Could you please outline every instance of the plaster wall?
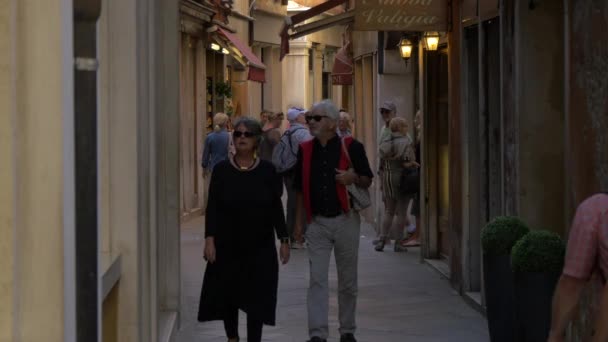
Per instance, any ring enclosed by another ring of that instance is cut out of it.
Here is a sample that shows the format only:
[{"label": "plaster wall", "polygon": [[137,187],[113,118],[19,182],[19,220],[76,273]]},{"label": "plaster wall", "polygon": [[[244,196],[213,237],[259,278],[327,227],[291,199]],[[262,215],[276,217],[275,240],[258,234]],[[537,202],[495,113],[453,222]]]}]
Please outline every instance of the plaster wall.
[{"label": "plaster wall", "polygon": [[[287,109],[282,107],[283,100],[282,97],[283,92],[282,77],[282,65],[279,59],[280,50],[276,47],[268,47],[263,49],[264,61],[267,68],[266,71],[266,82],[262,85],[263,89],[263,98],[264,98],[262,107],[266,109],[275,110],[281,110],[285,111]],[[287,86],[291,86],[290,82]]]},{"label": "plaster wall", "polygon": [[13,53],[13,47],[15,43],[14,31],[11,27],[13,14],[13,4],[4,0],[0,5],[0,188],[4,189],[0,194],[0,301],[5,304],[0,307],[0,340],[9,341],[13,339],[13,331],[14,319],[12,315],[14,306],[14,290],[13,286],[15,279],[13,266],[14,262],[15,247],[12,242],[16,236],[15,189],[15,171],[13,166],[15,159],[15,145],[14,128],[15,111],[14,97],[15,87],[12,67],[14,62]]},{"label": "plaster wall", "polygon": [[284,20],[281,18],[274,15],[269,15],[262,12],[254,11],[254,16],[256,20],[253,23],[253,27],[254,41],[263,43],[276,45],[280,45],[281,41],[279,34],[283,26]]},{"label": "plaster wall", "polygon": [[378,47],[378,31],[353,31],[353,56],[356,58],[363,55],[373,53],[377,51]]},{"label": "plaster wall", "polygon": [[[0,138],[0,260],[0,341],[75,341],[76,327],[74,261],[74,190],[73,63],[72,1],[66,0],[34,1],[30,0],[0,1]],[[116,341],[156,340],[158,308],[177,311],[179,304],[179,253],[177,185],[177,150],[163,147],[158,154],[155,131],[158,123],[165,133],[159,135],[161,143],[177,147],[177,33],[177,4],[166,0],[147,6],[136,0],[103,0],[99,34],[99,144],[100,220],[102,231],[100,263],[103,268],[104,255],[122,255],[122,273],[120,281],[114,289],[116,331],[121,331]],[[163,302],[159,304],[157,282],[166,278],[177,280],[162,282]],[[148,37],[152,26],[159,35],[153,42]],[[165,272],[157,272],[157,260],[165,266]],[[161,225],[163,242],[157,245]],[[166,35],[166,27],[171,27],[171,36]],[[161,11],[166,16],[156,22]]]},{"label": "plaster wall", "polygon": [[[104,318],[104,327],[113,326],[119,333],[116,341],[157,340],[158,332],[172,329],[159,313],[160,310],[177,313],[180,307],[179,254],[179,133],[179,64],[178,55],[180,46],[177,1],[163,0],[144,6],[139,0],[103,0],[99,30],[100,70],[99,105],[100,175],[102,226],[109,241],[105,242],[101,257],[113,260],[120,254],[122,274],[112,293],[112,310]],[[201,42],[192,41],[193,47],[200,50],[195,56],[198,72],[203,74],[204,50]],[[156,35],[154,39],[149,39],[152,33]]]},{"label": "plaster wall", "polygon": [[[397,115],[408,120],[410,127],[410,134],[413,134],[413,118],[415,114],[415,102],[414,85],[416,76],[414,66],[412,61],[406,66],[403,60],[396,50],[386,50],[384,53],[384,67],[385,73],[378,76],[378,106],[382,105],[385,100],[389,100],[393,101],[397,107]],[[379,109],[378,107],[376,113]]]},{"label": "plaster wall", "polygon": [[9,0],[0,2],[0,127],[0,183],[2,190],[0,196],[0,303],[0,341],[75,341],[75,308],[71,284],[74,268],[63,258],[74,253],[68,241],[74,234],[73,116],[72,9],[70,2],[62,0],[37,1]]},{"label": "plaster wall", "polygon": [[519,6],[518,50],[517,107],[519,118],[519,214],[533,228],[551,230],[561,234],[564,230],[564,200],[565,190],[564,161],[564,84],[563,59],[564,36],[555,32],[563,32],[563,3],[559,1],[545,3],[532,11],[526,6]]},{"label": "plaster wall", "polygon": [[122,275],[118,289],[118,319],[119,341],[135,341],[139,335],[138,329],[139,321],[138,298],[140,294],[138,280],[138,269],[139,237],[137,232],[138,186],[134,179],[138,178],[137,167],[137,127],[137,89],[137,35],[133,25],[136,21],[136,5],[134,0],[119,1],[104,0],[101,23],[108,26],[100,30],[100,41],[105,49],[99,52],[107,60],[100,60],[100,73],[101,85],[99,98],[101,109],[99,116],[104,123],[100,128],[100,144],[105,152],[100,157],[100,166],[108,171],[100,175],[100,186],[108,189],[102,191],[108,199],[102,202],[102,211],[108,215],[102,218],[103,226],[108,227],[110,239],[110,255],[122,254]]},{"label": "plaster wall", "polygon": [[[244,113],[250,116],[260,115],[259,114],[262,110],[262,90],[263,84],[259,82],[247,81],[248,89],[248,111]],[[256,56],[261,58],[262,54],[262,49],[259,47],[254,47],[252,49]],[[268,77],[268,75],[265,76]]]},{"label": "plaster wall", "polygon": [[[339,25],[337,26],[333,26],[320,31],[318,31],[307,36],[308,41],[338,48],[342,46],[342,36],[345,30],[345,26]],[[317,20],[321,18],[315,18],[312,20]]]},{"label": "plaster wall", "polygon": [[[249,15],[249,1],[245,0],[234,0],[233,3],[233,10],[238,11],[240,14]],[[232,18],[231,21],[232,23]]]},{"label": "plaster wall", "polygon": [[287,108],[290,106],[301,106],[308,109],[312,104],[310,89],[311,89],[310,82],[311,82],[309,68],[309,50],[313,45],[303,39],[297,39],[290,42],[290,52],[282,62],[282,72],[283,98],[281,108]]}]

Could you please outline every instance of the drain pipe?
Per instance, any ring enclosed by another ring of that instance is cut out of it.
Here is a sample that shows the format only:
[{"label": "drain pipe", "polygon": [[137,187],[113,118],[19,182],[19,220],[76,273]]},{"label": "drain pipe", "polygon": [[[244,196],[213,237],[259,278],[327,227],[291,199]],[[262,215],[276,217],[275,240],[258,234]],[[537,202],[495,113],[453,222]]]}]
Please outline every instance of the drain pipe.
[{"label": "drain pipe", "polygon": [[97,74],[98,64],[96,47],[97,43],[96,25],[101,11],[101,0],[74,0],[73,35],[74,61],[74,123],[75,145],[75,193],[76,211],[75,215],[76,229],[75,239],[76,261],[76,337],[78,342],[100,341],[100,307],[98,257],[97,166]]}]

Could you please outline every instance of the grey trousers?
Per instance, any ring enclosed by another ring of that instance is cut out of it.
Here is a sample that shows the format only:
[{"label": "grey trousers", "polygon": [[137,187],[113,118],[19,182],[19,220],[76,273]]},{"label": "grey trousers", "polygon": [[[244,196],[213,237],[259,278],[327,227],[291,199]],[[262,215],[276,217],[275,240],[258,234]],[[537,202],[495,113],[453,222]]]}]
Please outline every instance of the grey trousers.
[{"label": "grey trousers", "polygon": [[360,236],[360,220],[359,213],[352,212],[334,218],[314,217],[312,222],[308,227],[306,235],[310,265],[310,281],[307,301],[309,334],[311,338],[316,336],[326,340],[329,334],[328,324],[329,290],[328,272],[332,248],[334,251],[338,275],[338,294],[340,334],[354,333],[356,329],[355,315],[357,299],[358,285],[357,280],[359,240]]}]

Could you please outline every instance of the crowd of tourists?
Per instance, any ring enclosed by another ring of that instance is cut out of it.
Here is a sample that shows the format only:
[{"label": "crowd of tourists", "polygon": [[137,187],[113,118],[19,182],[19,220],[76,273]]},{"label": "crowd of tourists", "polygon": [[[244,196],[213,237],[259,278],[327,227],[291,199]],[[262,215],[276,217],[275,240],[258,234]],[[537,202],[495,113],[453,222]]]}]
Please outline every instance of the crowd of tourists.
[{"label": "crowd of tourists", "polygon": [[[247,313],[247,340],[251,342],[261,341],[263,325],[275,325],[278,281],[278,263],[288,263],[292,249],[306,249],[310,262],[310,280],[307,297],[309,342],[325,342],[329,335],[329,266],[332,250],[335,256],[338,275],[339,332],[341,342],[355,342],[359,243],[361,224],[360,212],[371,206],[370,188],[374,176],[378,175],[385,210],[382,226],[377,229],[376,251],[382,251],[393,237],[396,252],[405,251],[406,246],[417,244],[416,224],[410,223],[408,209],[413,201],[413,214],[417,215],[416,198],[419,162],[419,140],[410,137],[408,120],[398,117],[395,103],[387,100],[379,110],[384,123],[378,148],[380,159],[379,168],[374,172],[371,167],[363,144],[353,137],[352,119],[347,111],[339,108],[329,100],[324,100],[307,109],[292,106],[287,113],[264,111],[258,120],[242,116],[233,123],[223,112],[214,116],[214,132],[206,136],[202,165],[208,191],[206,203],[204,256],[207,262],[201,294],[198,315],[199,321],[222,320],[229,342],[238,341],[238,310]],[[285,216],[282,198],[285,191],[287,199]],[[397,232],[390,235],[395,215]]]}]

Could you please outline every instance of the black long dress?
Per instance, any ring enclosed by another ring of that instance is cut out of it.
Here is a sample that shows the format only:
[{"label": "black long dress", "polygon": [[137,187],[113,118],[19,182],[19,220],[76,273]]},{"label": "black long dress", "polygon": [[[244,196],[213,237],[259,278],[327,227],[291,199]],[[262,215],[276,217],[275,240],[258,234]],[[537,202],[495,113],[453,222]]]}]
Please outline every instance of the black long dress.
[{"label": "black long dress", "polygon": [[281,200],[282,186],[281,180],[271,163],[263,160],[251,170],[243,171],[236,168],[229,160],[220,163],[214,168],[211,180],[206,215],[206,228],[205,237],[214,236],[216,250],[216,260],[214,264],[207,263],[200,299],[198,317],[199,321],[223,320],[231,309],[238,308],[262,321],[265,325],[275,325],[278,279],[278,261],[275,234],[279,238],[287,238],[284,214]]}]

